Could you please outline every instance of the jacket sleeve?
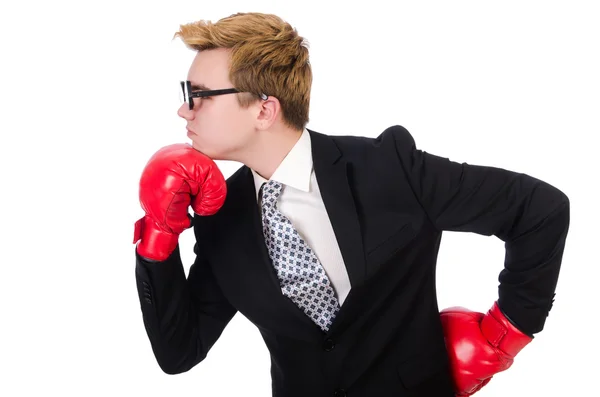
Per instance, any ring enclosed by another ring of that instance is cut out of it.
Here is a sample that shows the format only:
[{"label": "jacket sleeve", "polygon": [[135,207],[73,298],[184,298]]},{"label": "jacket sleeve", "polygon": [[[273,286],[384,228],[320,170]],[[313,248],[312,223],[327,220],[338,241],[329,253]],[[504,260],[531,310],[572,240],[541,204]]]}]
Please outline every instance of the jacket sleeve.
[{"label": "jacket sleeve", "polygon": [[499,291],[498,305],[511,321],[523,332],[530,335],[541,331],[554,300],[555,291],[570,221],[570,207],[568,197],[554,186],[528,175],[494,167],[453,162],[446,158],[430,154],[417,148],[414,139],[406,129],[400,126],[388,128],[382,135],[382,139],[389,139],[390,145],[394,147],[402,170],[432,224],[439,230],[470,232],[488,236],[494,235],[504,242],[505,249],[504,268],[499,275]]},{"label": "jacket sleeve", "polygon": [[169,258],[164,261],[151,262],[147,261],[136,253],[135,276],[144,324],[153,352],[160,367],[166,374],[174,374],[186,372],[203,360],[237,311],[227,300],[220,289],[211,271],[211,267],[202,252],[202,248],[198,242],[194,246],[196,258],[189,271],[189,275],[186,280],[178,246]]}]

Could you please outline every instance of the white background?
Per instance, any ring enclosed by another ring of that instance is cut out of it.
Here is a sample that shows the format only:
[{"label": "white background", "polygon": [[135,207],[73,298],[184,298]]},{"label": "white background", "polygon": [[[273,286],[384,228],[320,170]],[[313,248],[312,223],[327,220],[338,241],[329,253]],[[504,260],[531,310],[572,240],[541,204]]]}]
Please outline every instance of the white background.
[{"label": "white background", "polygon": [[[147,159],[162,145],[187,141],[184,121],[177,117],[179,80],[185,78],[193,53],[172,37],[180,24],[202,19],[216,20],[239,11],[274,12],[290,22],[309,41],[314,77],[309,128],[322,133],[376,136],[390,125],[401,124],[412,133],[419,148],[457,161],[496,166],[533,175],[562,189],[571,199],[571,224],[554,306],[543,332],[518,356],[512,368],[496,377],[478,396],[559,396],[596,394],[598,370],[598,213],[598,135],[600,131],[600,14],[594,1],[474,1],[366,2],[354,5],[347,2],[198,1],[4,2],[0,8],[0,152],[2,231],[0,258],[0,396],[117,396],[270,396],[269,356],[257,329],[238,313],[204,361],[186,374],[164,375],[157,365],[144,330],[134,277],[133,222],[143,215],[137,197],[138,179]],[[497,297],[498,274],[503,267],[504,247],[500,239],[464,233],[444,233],[438,264],[439,307],[459,305],[486,311]],[[187,230],[180,239],[187,270],[193,259],[193,233]],[[241,165],[219,162],[226,177]]]}]

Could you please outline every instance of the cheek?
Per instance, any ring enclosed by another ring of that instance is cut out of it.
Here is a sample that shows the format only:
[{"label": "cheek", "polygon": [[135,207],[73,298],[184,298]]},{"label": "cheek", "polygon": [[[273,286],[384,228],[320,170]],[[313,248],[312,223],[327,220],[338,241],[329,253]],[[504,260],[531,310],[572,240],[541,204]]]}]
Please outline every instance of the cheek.
[{"label": "cheek", "polygon": [[238,140],[244,136],[252,127],[252,115],[249,110],[241,108],[235,103],[220,103],[219,106],[211,106],[216,104],[212,103],[208,104],[200,110],[201,114],[197,114],[195,120],[192,122],[195,130],[200,132],[203,140],[217,142],[221,141],[225,136],[229,139]]},{"label": "cheek", "polygon": [[253,126],[253,121],[255,118],[255,116],[251,110],[251,109],[240,109],[236,113],[232,120],[235,124],[234,125],[241,131],[239,132],[245,131],[249,131]]}]

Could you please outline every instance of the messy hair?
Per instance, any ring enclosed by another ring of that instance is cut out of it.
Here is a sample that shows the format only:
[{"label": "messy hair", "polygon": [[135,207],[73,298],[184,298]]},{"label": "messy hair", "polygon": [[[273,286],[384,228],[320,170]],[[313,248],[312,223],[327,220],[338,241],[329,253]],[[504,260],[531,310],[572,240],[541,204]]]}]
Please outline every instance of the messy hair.
[{"label": "messy hair", "polygon": [[182,25],[172,38],[180,37],[189,49],[200,51],[220,48],[231,49],[229,77],[235,88],[246,93],[237,94],[240,105],[246,107],[257,100],[261,93],[276,97],[280,102],[284,121],[288,126],[301,131],[308,122],[310,95],[312,80],[312,72],[309,60],[308,44],[291,25],[275,15],[258,13],[237,13],[213,23],[203,20]]}]

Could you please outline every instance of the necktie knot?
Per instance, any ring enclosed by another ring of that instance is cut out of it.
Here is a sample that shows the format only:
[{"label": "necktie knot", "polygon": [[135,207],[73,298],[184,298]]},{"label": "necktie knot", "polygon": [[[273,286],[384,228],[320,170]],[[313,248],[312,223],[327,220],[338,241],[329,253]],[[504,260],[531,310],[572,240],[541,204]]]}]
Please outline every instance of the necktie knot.
[{"label": "necktie knot", "polygon": [[267,182],[263,183],[262,188],[262,204],[264,207],[271,208],[275,207],[275,204],[281,193],[283,188],[283,184],[274,180],[270,180]]}]

